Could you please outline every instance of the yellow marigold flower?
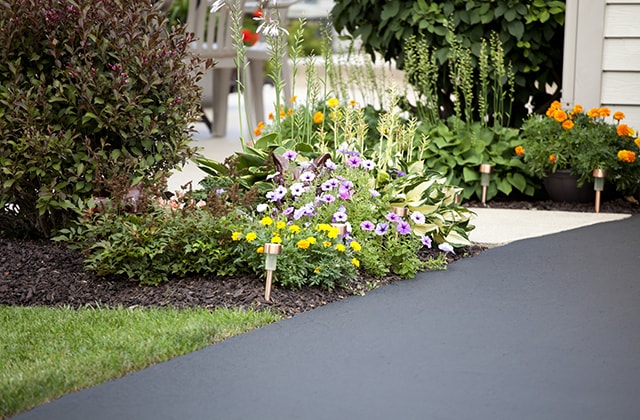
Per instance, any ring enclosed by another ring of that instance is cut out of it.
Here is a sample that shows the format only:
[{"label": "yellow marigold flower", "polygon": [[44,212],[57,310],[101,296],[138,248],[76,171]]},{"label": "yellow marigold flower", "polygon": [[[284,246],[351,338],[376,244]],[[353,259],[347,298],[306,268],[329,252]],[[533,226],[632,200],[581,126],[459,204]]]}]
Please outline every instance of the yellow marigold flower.
[{"label": "yellow marigold flower", "polygon": [[328,231],[331,229],[331,225],[324,223],[316,225],[316,230],[319,231]]},{"label": "yellow marigold flower", "polygon": [[281,119],[285,117],[286,115],[286,113],[283,107],[282,109],[281,107],[280,112],[280,117]]},{"label": "yellow marigold flower", "polygon": [[339,233],[339,229],[337,227],[333,227],[333,225],[327,232],[327,237],[334,239],[338,237]]},{"label": "yellow marigold flower", "polygon": [[293,115],[294,110],[293,108],[289,108],[287,112],[288,117],[289,116]]},{"label": "yellow marigold flower", "polygon": [[346,250],[346,249],[345,245],[339,243],[335,245],[336,250],[340,252],[345,252]]},{"label": "yellow marigold flower", "polygon": [[327,105],[331,108],[335,108],[335,107],[339,106],[340,102],[338,98],[332,97],[327,101]]},{"label": "yellow marigold flower", "polygon": [[356,258],[352,258],[352,260],[351,261],[353,265],[357,268],[361,267],[360,266],[360,261]]},{"label": "yellow marigold flower", "polygon": [[640,137],[639,137],[635,139],[634,142],[639,149],[640,147]]},{"label": "yellow marigold flower", "polygon": [[592,118],[597,118],[600,116],[598,108],[591,108],[587,113],[588,116]]},{"label": "yellow marigold flower", "polygon": [[352,249],[357,252],[361,250],[362,248],[362,246],[356,241],[351,241],[350,244],[349,244]]},{"label": "yellow marigold flower", "polygon": [[260,254],[264,253],[264,246],[261,246],[257,248],[256,251],[258,253],[262,253]]},{"label": "yellow marigold flower", "polygon": [[311,236],[309,237],[307,237],[306,239],[310,244],[314,244],[318,241],[317,240],[315,237]]},{"label": "yellow marigold flower", "polygon": [[574,113],[572,114],[578,114],[584,112],[584,108],[580,104],[576,104],[573,108],[572,112]]},{"label": "yellow marigold flower", "polygon": [[316,273],[316,274],[320,272],[321,270],[321,268],[322,267],[318,266],[314,269],[314,273]]},{"label": "yellow marigold flower", "polygon": [[565,120],[562,124],[562,128],[566,130],[569,130],[573,128],[574,126],[574,125],[573,121],[569,120]]},{"label": "yellow marigold flower", "polygon": [[556,155],[552,154],[549,156],[549,160],[551,164],[555,164],[557,160],[557,159]]},{"label": "yellow marigold flower", "polygon": [[354,107],[358,104],[357,103],[356,100],[353,99],[349,101],[349,106]]},{"label": "yellow marigold flower", "polygon": [[307,249],[311,246],[310,245],[309,241],[305,239],[302,239],[297,242],[297,247],[301,249]]},{"label": "yellow marigold flower", "polygon": [[614,113],[613,118],[615,120],[619,121],[625,118],[625,114],[622,112],[618,111]]},{"label": "yellow marigold flower", "polygon": [[255,240],[257,238],[257,234],[253,232],[248,232],[246,236],[246,240],[247,242],[251,242]]},{"label": "yellow marigold flower", "polygon": [[601,117],[606,117],[610,116],[611,112],[609,108],[605,107],[600,107],[602,108],[599,108],[598,112],[600,116]]},{"label": "yellow marigold flower", "polygon": [[281,237],[277,236],[273,236],[270,242],[275,244],[279,244],[283,242],[282,241]]},{"label": "yellow marigold flower", "polygon": [[636,158],[636,154],[632,151],[626,150],[621,150],[617,153],[617,157],[621,162],[631,163],[635,162]]},{"label": "yellow marigold flower", "polygon": [[276,224],[276,228],[279,229],[284,229],[286,226],[286,222],[282,221],[278,221]]},{"label": "yellow marigold flower", "polygon": [[241,237],[243,236],[241,232],[235,231],[237,232],[233,232],[231,237],[233,241],[238,241],[243,238]]},{"label": "yellow marigold flower", "polygon": [[313,116],[313,122],[317,124],[318,124],[322,123],[324,119],[324,115],[322,112],[318,111]]},{"label": "yellow marigold flower", "polygon": [[270,216],[266,216],[262,218],[260,223],[262,224],[260,225],[266,226],[270,225],[274,222],[273,221]]},{"label": "yellow marigold flower", "polygon": [[297,95],[295,95],[291,97],[290,96],[289,100],[291,103],[295,103],[297,100]]},{"label": "yellow marigold flower", "polygon": [[324,247],[327,248],[331,246],[333,244],[329,241],[324,241],[323,244]]},{"label": "yellow marigold flower", "polygon": [[288,229],[289,229],[290,232],[294,233],[298,233],[300,232],[300,228],[299,226],[294,224],[295,225],[290,225]]},{"label": "yellow marigold flower", "polygon": [[567,113],[563,110],[559,109],[558,111],[557,109],[553,115],[553,118],[558,122],[562,123],[563,122],[568,119]]},{"label": "yellow marigold flower", "polygon": [[525,154],[525,149],[520,145],[516,147],[515,146],[515,151],[516,155],[521,156]]},{"label": "yellow marigold flower", "polygon": [[618,125],[616,130],[618,135],[621,136],[631,136],[635,135],[635,131],[630,127],[626,124],[623,123]]}]

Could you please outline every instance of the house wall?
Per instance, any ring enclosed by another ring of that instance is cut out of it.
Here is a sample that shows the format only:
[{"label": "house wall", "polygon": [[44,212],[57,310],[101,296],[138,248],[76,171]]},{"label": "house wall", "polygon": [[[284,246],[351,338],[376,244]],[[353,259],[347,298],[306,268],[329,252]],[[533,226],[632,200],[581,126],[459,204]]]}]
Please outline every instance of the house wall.
[{"label": "house wall", "polygon": [[562,102],[569,107],[579,102],[587,109],[599,106],[606,106],[615,111],[623,111],[627,117],[625,122],[640,132],[640,24],[640,0],[566,0],[565,47]]}]

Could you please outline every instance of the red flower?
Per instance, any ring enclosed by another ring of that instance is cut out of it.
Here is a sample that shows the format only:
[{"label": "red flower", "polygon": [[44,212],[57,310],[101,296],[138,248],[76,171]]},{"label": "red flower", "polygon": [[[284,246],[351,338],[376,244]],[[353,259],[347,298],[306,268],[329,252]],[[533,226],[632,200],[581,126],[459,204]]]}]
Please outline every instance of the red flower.
[{"label": "red flower", "polygon": [[248,29],[242,29],[241,34],[242,32],[242,38],[244,45],[249,46],[253,46],[258,41],[259,37],[260,36],[256,33],[255,33]]}]

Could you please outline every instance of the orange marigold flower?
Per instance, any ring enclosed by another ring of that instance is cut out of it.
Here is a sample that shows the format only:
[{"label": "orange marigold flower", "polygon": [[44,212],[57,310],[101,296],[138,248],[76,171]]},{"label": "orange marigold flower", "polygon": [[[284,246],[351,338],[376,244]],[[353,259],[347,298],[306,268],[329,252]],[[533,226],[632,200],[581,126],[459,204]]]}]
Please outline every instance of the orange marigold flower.
[{"label": "orange marigold flower", "polygon": [[558,122],[562,123],[563,122],[568,119],[567,113],[563,110],[559,109],[558,111],[557,109],[553,115],[553,118]]},{"label": "orange marigold flower", "polygon": [[319,124],[323,122],[324,120],[324,115],[320,110],[313,115],[313,119],[314,123]]},{"label": "orange marigold flower", "polygon": [[261,246],[257,248],[256,251],[258,253],[264,253],[264,246]]},{"label": "orange marigold flower", "polygon": [[557,160],[557,159],[556,155],[552,154],[549,156],[549,160],[551,164],[555,164]]},{"label": "orange marigold flower", "polygon": [[572,112],[575,114],[578,114],[584,112],[584,108],[580,104],[576,104],[573,108]]},{"label": "orange marigold flower", "polygon": [[551,107],[550,106],[547,110],[545,115],[550,118],[553,118],[556,111],[556,109]]},{"label": "orange marigold flower", "polygon": [[591,108],[587,113],[588,116],[592,118],[597,118],[600,116],[599,109],[597,108]]},{"label": "orange marigold flower", "polygon": [[598,111],[600,117],[607,117],[611,115],[611,112],[609,108],[605,107],[601,107]]},{"label": "orange marigold flower", "polygon": [[625,114],[622,112],[618,111],[614,113],[613,118],[615,120],[619,121],[625,118]]},{"label": "orange marigold flower", "polygon": [[635,139],[634,142],[639,149],[640,147],[640,137],[639,137]]},{"label": "orange marigold flower", "polygon": [[253,134],[256,136],[260,136],[262,132],[260,128],[257,128],[253,130]]},{"label": "orange marigold flower", "polygon": [[525,154],[525,151],[523,147],[519,145],[520,146],[515,147],[515,151],[516,155],[521,156]]},{"label": "orange marigold flower", "polygon": [[282,109],[281,107],[280,112],[280,117],[281,119],[285,117],[286,115],[286,113],[283,107]]},{"label": "orange marigold flower", "polygon": [[636,132],[630,127],[626,124],[622,123],[624,124],[619,124],[616,129],[618,135],[621,136],[633,136]]},{"label": "orange marigold flower", "polygon": [[295,103],[297,100],[297,95],[295,95],[291,97],[290,96],[289,100],[291,103]]},{"label": "orange marigold flower", "polygon": [[550,108],[553,108],[555,110],[561,109],[562,105],[559,101],[556,100],[551,103]]},{"label": "orange marigold flower", "polygon": [[274,120],[275,117],[274,116],[273,112],[270,112],[268,115],[269,120]]},{"label": "orange marigold flower", "polygon": [[349,106],[354,107],[357,105],[357,104],[356,100],[352,99],[351,101],[350,99]]},{"label": "orange marigold flower", "polygon": [[562,128],[566,130],[569,130],[573,128],[574,126],[574,122],[568,119],[562,123]]},{"label": "orange marigold flower", "polygon": [[636,158],[636,154],[632,151],[626,150],[621,150],[617,153],[617,157],[621,162],[631,163],[635,162]]},{"label": "orange marigold flower", "polygon": [[294,110],[293,108],[289,108],[287,112],[287,115],[290,116],[293,114]]}]

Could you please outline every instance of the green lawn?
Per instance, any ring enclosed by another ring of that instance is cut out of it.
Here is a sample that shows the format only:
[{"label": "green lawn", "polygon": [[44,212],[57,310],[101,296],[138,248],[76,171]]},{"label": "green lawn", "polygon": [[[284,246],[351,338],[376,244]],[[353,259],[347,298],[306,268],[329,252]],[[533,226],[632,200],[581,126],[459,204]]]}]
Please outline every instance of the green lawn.
[{"label": "green lawn", "polygon": [[267,311],[228,309],[218,309],[212,312],[204,309],[118,309],[90,308],[82,309],[35,307],[12,307],[0,306],[0,418],[8,417],[73,391],[100,383],[198,349],[278,320],[280,315]]}]

